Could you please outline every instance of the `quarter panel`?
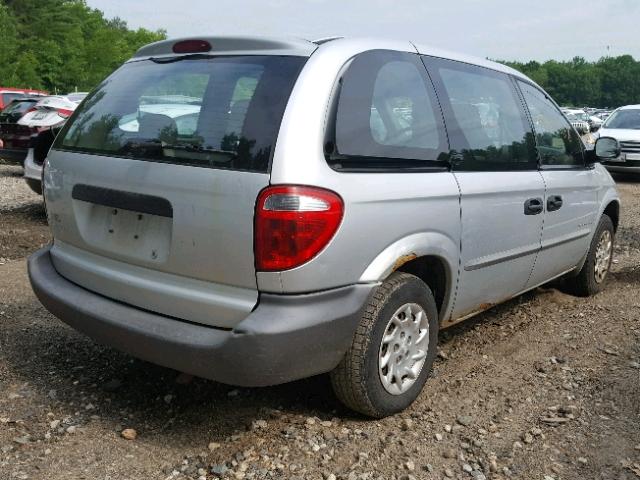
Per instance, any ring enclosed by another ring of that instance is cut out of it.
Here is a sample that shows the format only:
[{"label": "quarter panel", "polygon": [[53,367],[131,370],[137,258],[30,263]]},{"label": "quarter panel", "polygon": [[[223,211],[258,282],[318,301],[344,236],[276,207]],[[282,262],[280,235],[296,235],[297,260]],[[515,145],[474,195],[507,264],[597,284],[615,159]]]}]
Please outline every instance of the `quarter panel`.
[{"label": "quarter panel", "polygon": [[392,244],[412,235],[429,233],[438,245],[435,249],[446,249],[457,274],[457,255],[450,252],[458,249],[460,228],[459,191],[454,176],[448,172],[418,173],[339,173],[330,168],[324,157],[323,145],[330,100],[340,71],[351,58],[364,51],[382,49],[416,53],[415,48],[408,42],[399,42],[376,39],[336,40],[322,45],[309,59],[299,77],[285,112],[273,158],[271,184],[298,184],[318,186],[332,190],[342,196],[345,206],[345,215],[341,226],[330,244],[315,258],[301,267],[283,272],[257,272],[258,286],[261,291],[292,293],[326,289],[359,282],[380,280],[372,272],[385,272],[388,266],[376,266],[363,275],[375,259]]},{"label": "quarter panel", "polygon": [[[457,275],[457,258],[459,250],[460,222],[459,189],[451,172],[379,174],[373,173],[335,173],[328,175],[321,185],[340,194],[344,200],[345,212],[341,226],[329,245],[314,259],[299,268],[277,273],[283,293],[315,291],[361,282],[374,282],[382,280],[390,273],[395,262],[404,255],[412,253],[416,255],[431,254],[439,256],[446,260],[452,270],[452,278]],[[259,276],[259,286],[262,290],[266,285]],[[272,285],[278,285],[274,275]]]}]

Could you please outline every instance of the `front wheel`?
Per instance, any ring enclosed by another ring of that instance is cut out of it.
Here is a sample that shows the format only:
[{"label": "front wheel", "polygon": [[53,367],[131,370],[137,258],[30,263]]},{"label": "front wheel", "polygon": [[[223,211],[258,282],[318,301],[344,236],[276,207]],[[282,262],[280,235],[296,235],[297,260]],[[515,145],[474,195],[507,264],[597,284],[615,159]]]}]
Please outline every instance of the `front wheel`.
[{"label": "front wheel", "polygon": [[432,292],[422,280],[410,274],[396,272],[377,288],[365,307],[351,345],[343,360],[331,374],[332,385],[337,397],[349,408],[372,417],[381,418],[404,410],[418,397],[429,375],[435,358],[439,324],[436,304]]},{"label": "front wheel", "polygon": [[579,296],[592,296],[599,292],[603,289],[613,258],[613,251],[615,230],[612,221],[609,216],[603,214],[593,237],[586,260],[578,275],[566,281],[569,292]]}]

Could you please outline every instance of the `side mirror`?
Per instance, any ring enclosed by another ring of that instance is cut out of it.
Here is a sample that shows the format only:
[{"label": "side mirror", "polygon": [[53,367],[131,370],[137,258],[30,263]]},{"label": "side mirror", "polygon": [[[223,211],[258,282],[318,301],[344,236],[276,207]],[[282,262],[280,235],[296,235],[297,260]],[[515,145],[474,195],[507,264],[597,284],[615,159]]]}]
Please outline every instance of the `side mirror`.
[{"label": "side mirror", "polygon": [[616,159],[620,156],[621,152],[621,148],[619,142],[615,138],[609,137],[601,137],[596,141],[595,148],[595,155],[599,161],[605,161],[609,160]]}]

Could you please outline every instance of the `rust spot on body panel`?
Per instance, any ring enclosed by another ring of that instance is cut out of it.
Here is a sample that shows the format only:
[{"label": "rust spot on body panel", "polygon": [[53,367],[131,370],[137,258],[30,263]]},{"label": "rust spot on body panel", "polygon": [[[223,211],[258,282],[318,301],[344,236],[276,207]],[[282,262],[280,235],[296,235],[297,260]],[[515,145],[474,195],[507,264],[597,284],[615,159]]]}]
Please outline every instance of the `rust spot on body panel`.
[{"label": "rust spot on body panel", "polygon": [[405,264],[417,258],[417,255],[414,253],[408,253],[410,254],[403,255],[396,260],[393,266],[392,271],[395,271]]},{"label": "rust spot on body panel", "polygon": [[450,318],[443,323],[443,327],[449,327],[472,317],[485,311],[490,309],[495,306],[508,300],[513,297],[510,297],[506,299],[499,302],[491,303],[482,303],[477,306],[462,313],[456,316],[456,318]]}]

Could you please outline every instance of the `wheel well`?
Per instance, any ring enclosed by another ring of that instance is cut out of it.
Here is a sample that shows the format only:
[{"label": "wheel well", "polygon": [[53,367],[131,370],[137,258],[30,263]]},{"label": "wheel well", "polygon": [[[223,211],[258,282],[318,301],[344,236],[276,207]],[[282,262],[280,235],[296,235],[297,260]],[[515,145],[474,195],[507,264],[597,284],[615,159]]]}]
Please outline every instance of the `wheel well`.
[{"label": "wheel well", "polygon": [[619,222],[619,211],[620,207],[618,201],[613,201],[608,204],[603,213],[609,216],[613,223],[614,227],[614,231],[617,231]]},{"label": "wheel well", "polygon": [[442,307],[447,291],[447,270],[444,261],[438,257],[432,256],[423,256],[408,261],[397,268],[396,271],[400,271],[414,275],[418,277],[428,285],[434,296],[439,314],[442,314]]}]

